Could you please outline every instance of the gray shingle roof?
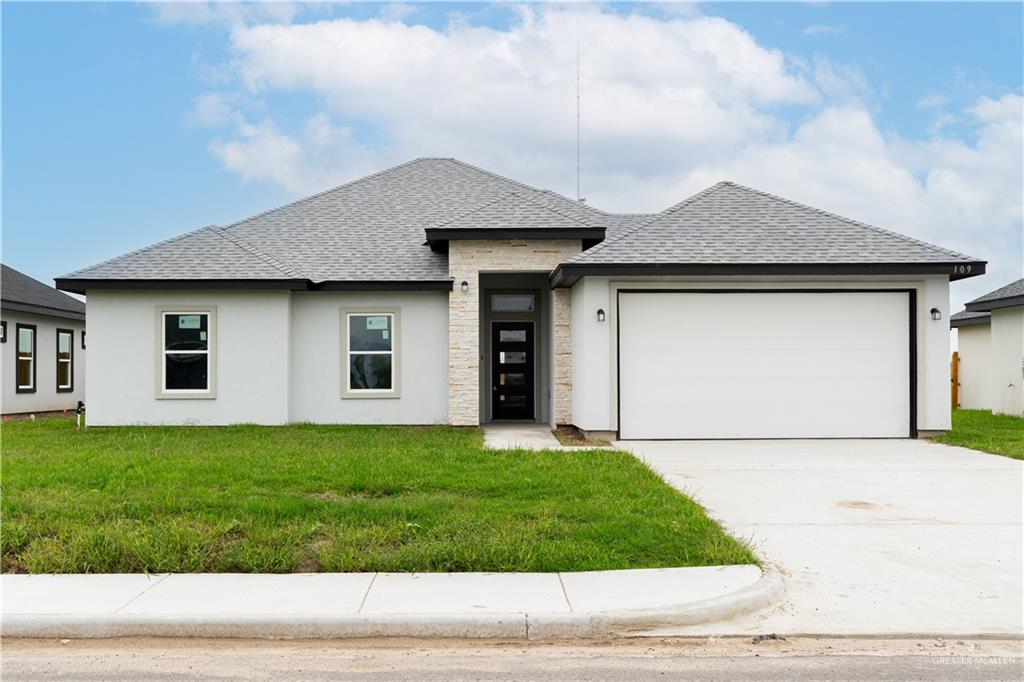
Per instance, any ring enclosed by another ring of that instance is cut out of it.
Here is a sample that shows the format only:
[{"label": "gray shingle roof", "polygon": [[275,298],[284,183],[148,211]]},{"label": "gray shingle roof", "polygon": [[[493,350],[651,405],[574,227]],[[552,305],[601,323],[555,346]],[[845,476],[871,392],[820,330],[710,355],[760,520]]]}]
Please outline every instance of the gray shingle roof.
[{"label": "gray shingle roof", "polygon": [[447,230],[477,229],[573,229],[597,226],[595,222],[595,216],[589,215],[573,216],[558,209],[550,201],[538,200],[515,192],[511,192],[455,218],[430,226],[434,229],[443,228]]},{"label": "gray shingle roof", "polygon": [[1016,305],[1024,305],[1024,277],[972,300],[965,305],[969,311],[986,311],[993,308],[1008,307]]},{"label": "gray shingle roof", "polygon": [[603,264],[627,263],[664,264],[761,264],[784,263],[842,264],[877,263],[972,263],[977,259],[917,240],[729,182],[721,182],[691,197],[633,228],[570,259],[568,263]]},{"label": "gray shingle roof", "polygon": [[221,228],[205,228],[75,272],[61,279],[290,279],[296,276],[314,281],[401,281],[448,280],[447,255],[433,252],[425,243],[424,229],[458,217],[514,193],[569,220],[589,221],[608,215],[555,193],[538,189],[453,159],[423,158],[403,164]]},{"label": "gray shingle roof", "polygon": [[77,319],[84,319],[86,307],[84,303],[6,265],[0,265],[0,305],[4,308]]},{"label": "gray shingle roof", "polygon": [[606,227],[606,240],[569,261],[583,263],[928,263],[973,262],[969,257],[731,183],[720,183],[657,215],[608,213],[558,194],[530,186],[453,159],[417,159],[224,227],[209,226],[64,276],[62,286],[89,280],[236,280],[336,282],[448,282],[447,255],[432,251],[425,238],[429,228],[545,227]]},{"label": "gray shingle roof", "polygon": [[990,312],[973,312],[964,310],[950,316],[950,326],[953,328],[978,324],[987,324],[990,320]]}]

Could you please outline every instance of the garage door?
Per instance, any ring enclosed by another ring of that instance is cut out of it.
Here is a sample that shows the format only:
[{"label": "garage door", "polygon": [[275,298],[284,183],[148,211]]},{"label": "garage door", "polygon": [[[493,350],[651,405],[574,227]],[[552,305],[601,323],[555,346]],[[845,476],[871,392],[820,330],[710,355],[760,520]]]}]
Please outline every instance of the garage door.
[{"label": "garage door", "polygon": [[906,437],[911,435],[910,292],[618,292],[620,437],[637,439]]}]

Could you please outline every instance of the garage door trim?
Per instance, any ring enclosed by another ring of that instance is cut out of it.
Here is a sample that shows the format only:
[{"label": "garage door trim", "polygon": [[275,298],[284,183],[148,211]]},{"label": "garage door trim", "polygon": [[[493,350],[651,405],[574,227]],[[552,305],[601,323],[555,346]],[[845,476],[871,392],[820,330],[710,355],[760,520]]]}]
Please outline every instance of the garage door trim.
[{"label": "garage door trim", "polygon": [[[909,438],[918,438],[917,417],[917,352],[916,289],[912,288],[775,288],[767,289],[733,288],[717,289],[685,288],[623,288],[616,291],[616,438],[621,439],[622,420],[621,415],[621,294],[670,294],[679,293],[702,294],[767,294],[790,293],[814,294],[853,293],[908,293],[909,349]],[[637,440],[679,440],[677,439],[633,439]]]}]

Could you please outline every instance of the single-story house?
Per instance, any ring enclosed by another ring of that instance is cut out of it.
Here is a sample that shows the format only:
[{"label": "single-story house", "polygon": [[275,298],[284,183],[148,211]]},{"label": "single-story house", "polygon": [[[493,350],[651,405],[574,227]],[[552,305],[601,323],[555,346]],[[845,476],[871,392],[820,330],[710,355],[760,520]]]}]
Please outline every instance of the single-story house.
[{"label": "single-story house", "polygon": [[994,412],[1024,416],[1024,278],[968,302],[964,310],[950,317],[951,327],[957,329],[959,366],[959,407],[970,409],[988,409]]},{"label": "single-story house", "polygon": [[950,281],[984,273],[984,261],[732,183],[720,182],[655,215],[611,213],[452,159],[423,157],[230,225],[203,228],[58,278],[59,288],[88,295],[90,334],[88,424],[350,423],[475,425],[504,419],[575,425],[586,432],[611,432],[623,438],[909,437],[950,427],[948,306]]},{"label": "single-story house", "polygon": [[11,414],[57,411],[75,408],[85,394],[85,303],[5,265],[0,265],[0,347],[2,354],[2,381],[0,385],[0,413]]}]

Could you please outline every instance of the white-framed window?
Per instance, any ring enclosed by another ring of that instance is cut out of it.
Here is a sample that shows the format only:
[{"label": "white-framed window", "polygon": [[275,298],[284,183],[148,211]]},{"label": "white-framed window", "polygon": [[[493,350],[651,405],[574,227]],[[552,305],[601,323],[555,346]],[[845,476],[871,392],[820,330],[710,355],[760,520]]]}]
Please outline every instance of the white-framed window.
[{"label": "white-framed window", "polygon": [[16,393],[34,393],[36,389],[36,326],[16,323]]},{"label": "white-framed window", "polygon": [[158,308],[158,333],[159,343],[158,368],[158,398],[214,398],[215,372],[215,309],[211,307]]},{"label": "white-framed window", "polygon": [[74,377],[73,366],[73,330],[57,328],[56,356],[56,392],[70,392],[74,391],[73,382]]},{"label": "white-framed window", "polygon": [[398,342],[399,312],[394,309],[342,310],[343,355],[342,360],[342,393],[345,398],[399,397]]}]

